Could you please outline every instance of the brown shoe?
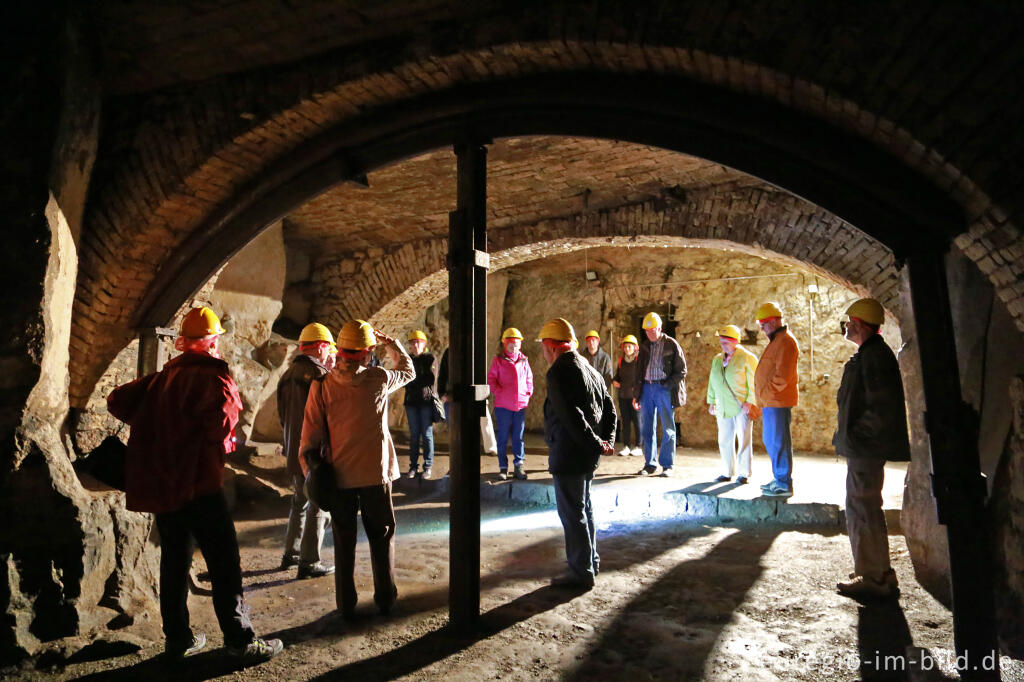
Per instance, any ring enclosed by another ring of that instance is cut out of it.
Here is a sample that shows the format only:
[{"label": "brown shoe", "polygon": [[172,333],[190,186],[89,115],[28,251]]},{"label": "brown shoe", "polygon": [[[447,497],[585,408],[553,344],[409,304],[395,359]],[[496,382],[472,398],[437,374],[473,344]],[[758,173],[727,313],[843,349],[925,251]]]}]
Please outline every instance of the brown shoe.
[{"label": "brown shoe", "polygon": [[863,576],[856,576],[851,579],[837,584],[837,590],[840,594],[853,598],[878,598],[882,599],[891,598],[898,595],[899,590],[887,578],[880,581]]}]

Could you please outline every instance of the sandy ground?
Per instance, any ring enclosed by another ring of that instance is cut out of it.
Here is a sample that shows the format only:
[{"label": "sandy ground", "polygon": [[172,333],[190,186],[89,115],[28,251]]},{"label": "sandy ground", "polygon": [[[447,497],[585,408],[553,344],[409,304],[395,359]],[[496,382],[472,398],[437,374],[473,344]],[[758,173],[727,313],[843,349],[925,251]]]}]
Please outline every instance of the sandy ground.
[{"label": "sandy ground", "polygon": [[[158,614],[128,629],[144,646],[136,653],[42,669],[6,670],[6,680],[195,680],[216,679],[291,680],[522,680],[531,679],[610,680],[812,680],[907,679],[907,646],[922,647],[924,664],[936,668],[918,679],[953,679],[951,613],[916,584],[902,536],[891,536],[893,559],[903,590],[898,602],[861,604],[835,594],[834,585],[850,568],[848,539],[834,530],[764,526],[717,527],[672,519],[602,524],[598,534],[603,569],[594,591],[576,594],[547,587],[547,580],[564,568],[563,537],[554,512],[485,506],[482,523],[480,632],[475,636],[458,636],[447,629],[448,536],[446,502],[431,495],[429,486],[405,485],[396,497],[398,521],[396,556],[399,603],[389,618],[375,614],[366,540],[360,539],[356,569],[361,601],[356,622],[345,622],[336,616],[333,577],[296,581],[294,571],[278,571],[287,506],[284,499],[243,500],[235,511],[247,595],[254,623],[262,635],[282,638],[289,648],[273,661],[242,670],[226,656],[208,597],[190,596],[193,625],[211,637],[206,653],[171,667],[158,658],[162,648]],[[1019,662],[1004,667],[1003,680],[1024,680]],[[334,562],[330,532],[323,551],[325,561]]]}]

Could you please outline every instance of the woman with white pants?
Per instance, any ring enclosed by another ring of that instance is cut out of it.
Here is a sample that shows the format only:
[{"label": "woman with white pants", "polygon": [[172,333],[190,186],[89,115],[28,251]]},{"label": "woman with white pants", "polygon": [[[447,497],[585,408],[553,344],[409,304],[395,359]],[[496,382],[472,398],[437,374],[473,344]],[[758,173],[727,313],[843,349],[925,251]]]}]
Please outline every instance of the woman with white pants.
[{"label": "woman with white pants", "polygon": [[722,473],[715,482],[726,482],[731,480],[735,471],[737,484],[746,484],[751,474],[752,436],[752,421],[758,416],[755,404],[754,375],[758,358],[738,344],[742,332],[736,325],[728,325],[716,332],[723,352],[713,358],[708,384],[707,397],[709,413],[717,418],[719,448],[722,464]]}]

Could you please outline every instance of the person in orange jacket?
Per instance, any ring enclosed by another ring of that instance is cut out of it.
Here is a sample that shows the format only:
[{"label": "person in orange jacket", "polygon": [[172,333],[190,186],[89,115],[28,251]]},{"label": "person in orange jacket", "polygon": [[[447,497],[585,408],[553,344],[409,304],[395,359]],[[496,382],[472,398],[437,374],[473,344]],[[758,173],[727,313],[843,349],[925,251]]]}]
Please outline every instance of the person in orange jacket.
[{"label": "person in orange jacket", "polygon": [[762,409],[762,440],[771,460],[774,479],[760,487],[765,496],[789,498],[793,493],[792,470],[793,456],[791,429],[792,408],[798,404],[797,366],[799,355],[799,349],[796,340],[783,323],[783,313],[775,302],[766,302],[759,307],[754,316],[761,329],[770,340],[758,362],[754,377],[756,401]]},{"label": "person in orange jacket", "polygon": [[223,490],[224,455],[235,450],[234,430],[242,404],[227,364],[219,358],[218,341],[224,330],[212,309],[194,307],[183,319],[176,347],[182,354],[166,363],[162,370],[115,389],[107,398],[108,411],[117,418],[131,425],[125,472],[128,510],[154,513],[161,544],[160,602],[168,658],[193,656],[206,646],[206,636],[191,629],[187,607],[188,577],[193,552],[191,540],[194,536],[206,561],[213,586],[213,604],[229,652],[245,662],[257,662],[271,658],[284,649],[280,639],[264,640],[256,636],[244,598],[237,537]]}]

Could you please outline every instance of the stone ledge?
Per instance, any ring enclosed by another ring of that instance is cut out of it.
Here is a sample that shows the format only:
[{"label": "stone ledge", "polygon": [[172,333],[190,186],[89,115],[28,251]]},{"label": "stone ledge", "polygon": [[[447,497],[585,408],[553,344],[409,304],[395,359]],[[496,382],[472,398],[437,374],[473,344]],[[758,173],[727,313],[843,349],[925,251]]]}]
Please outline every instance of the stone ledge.
[{"label": "stone ledge", "polygon": [[[707,520],[724,523],[774,523],[790,526],[827,526],[840,530],[845,528],[845,515],[838,505],[826,503],[805,503],[789,504],[785,501],[771,498],[737,499],[716,496],[712,494],[677,490],[639,489],[628,482],[622,484],[604,483],[597,479],[592,495],[598,522],[617,521],[631,521],[643,518],[674,517]],[[554,489],[551,483],[509,480],[500,482],[482,481],[480,487],[481,501],[503,504],[516,508],[553,509],[555,505]],[[447,477],[425,481],[419,478],[412,480],[403,478],[395,481],[394,489],[414,499],[424,496],[448,498],[451,480]],[[891,530],[898,528],[898,512],[886,514]]]}]

